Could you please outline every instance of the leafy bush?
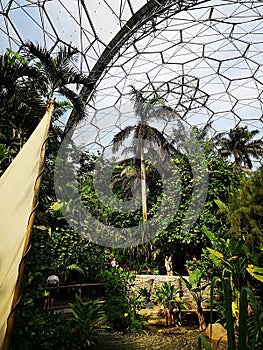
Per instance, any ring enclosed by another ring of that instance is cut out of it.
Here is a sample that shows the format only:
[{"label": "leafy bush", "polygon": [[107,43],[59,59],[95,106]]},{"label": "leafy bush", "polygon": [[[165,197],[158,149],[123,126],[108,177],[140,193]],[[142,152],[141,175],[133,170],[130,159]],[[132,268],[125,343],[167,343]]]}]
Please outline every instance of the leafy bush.
[{"label": "leafy bush", "polygon": [[101,275],[102,277],[102,282],[104,285],[106,295],[125,295],[129,292],[131,287],[133,286],[135,278],[135,276],[130,273],[125,271],[121,268],[114,268],[112,269],[103,271]]},{"label": "leafy bush", "polygon": [[129,319],[127,318],[129,309],[128,301],[126,297],[122,295],[118,295],[116,296],[108,296],[103,306],[103,310],[104,309],[107,316],[107,319],[110,325],[114,331],[126,331],[129,327]]},{"label": "leafy bush", "polygon": [[44,311],[33,307],[27,307],[17,313],[15,321],[12,339],[11,349],[16,350],[33,350],[37,349],[46,350],[54,349],[59,350],[73,349],[75,345],[75,339],[71,332],[71,327],[70,323],[66,317],[62,315]]},{"label": "leafy bush", "polygon": [[71,318],[73,326],[74,326],[77,333],[80,344],[82,349],[86,349],[95,344],[96,342],[96,334],[102,329],[109,328],[105,325],[106,321],[105,313],[102,308],[98,301],[90,301],[84,304],[80,297],[76,295],[75,303],[69,303],[72,308],[72,314]]},{"label": "leafy bush", "polygon": [[102,280],[104,284],[106,295],[106,300],[104,306],[103,306],[107,316],[107,318],[113,330],[132,332],[141,330],[143,325],[143,320],[138,313],[138,309],[140,304],[145,298],[140,295],[131,295],[130,290],[134,283],[135,276],[128,272],[127,272],[120,268],[116,268],[107,270],[102,273]]},{"label": "leafy bush", "polygon": [[178,319],[180,323],[181,319],[181,312],[183,308],[186,308],[186,304],[184,303],[182,299],[179,295],[180,293],[180,289],[176,287],[169,281],[170,282],[164,282],[162,286],[160,287],[156,287],[156,292],[153,296],[156,302],[160,303],[165,310],[166,324],[168,327],[169,321],[169,319],[171,323],[172,321],[171,317],[175,318],[175,310],[178,314]]}]

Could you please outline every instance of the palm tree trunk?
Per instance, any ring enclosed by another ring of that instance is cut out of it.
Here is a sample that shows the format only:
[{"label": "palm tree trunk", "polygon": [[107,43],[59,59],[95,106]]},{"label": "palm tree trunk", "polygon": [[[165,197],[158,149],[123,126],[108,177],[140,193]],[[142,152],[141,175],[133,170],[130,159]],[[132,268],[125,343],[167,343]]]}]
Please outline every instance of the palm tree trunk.
[{"label": "palm tree trunk", "polygon": [[203,309],[201,305],[199,303],[197,306],[197,312],[199,324],[199,329],[200,331],[204,331],[206,329],[206,325]]},{"label": "palm tree trunk", "polygon": [[142,199],[142,207],[143,221],[146,222],[147,220],[147,196],[146,179],[145,162],[144,151],[142,146],[141,151],[141,187],[142,195],[141,193]]}]

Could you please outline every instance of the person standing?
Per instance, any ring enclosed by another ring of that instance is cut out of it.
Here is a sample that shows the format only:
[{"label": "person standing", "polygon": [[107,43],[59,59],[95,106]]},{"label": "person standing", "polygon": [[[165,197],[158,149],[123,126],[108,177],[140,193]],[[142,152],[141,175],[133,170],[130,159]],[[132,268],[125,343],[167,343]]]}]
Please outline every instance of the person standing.
[{"label": "person standing", "polygon": [[116,258],[112,257],[114,258],[112,259],[110,264],[111,266],[111,268],[116,268],[117,267],[117,263]]},{"label": "person standing", "polygon": [[173,275],[173,253],[170,253],[169,256],[168,261],[169,259],[170,269],[170,275]]},{"label": "person standing", "polygon": [[45,298],[44,309],[47,310],[52,310],[54,306],[54,301],[57,296],[59,289],[58,290],[59,284],[59,278],[57,275],[53,274],[49,275],[46,281],[46,288],[48,288],[48,295],[46,299]]},{"label": "person standing", "polygon": [[165,258],[165,262],[166,274],[169,276],[173,275],[171,273],[171,268],[169,258],[167,254]]}]

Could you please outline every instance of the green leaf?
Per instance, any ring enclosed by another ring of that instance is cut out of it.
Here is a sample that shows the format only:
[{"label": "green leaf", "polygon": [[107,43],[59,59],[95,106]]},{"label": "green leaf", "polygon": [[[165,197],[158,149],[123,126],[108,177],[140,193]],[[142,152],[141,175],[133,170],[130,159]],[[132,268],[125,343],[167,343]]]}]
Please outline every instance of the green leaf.
[{"label": "green leaf", "polygon": [[204,225],[202,227],[203,231],[205,234],[209,239],[212,243],[216,240],[216,238],[214,234]]},{"label": "green leaf", "polygon": [[189,281],[192,285],[197,286],[200,282],[202,274],[202,273],[200,269],[196,269],[192,271],[189,277]]},{"label": "green leaf", "polygon": [[248,319],[247,321],[248,315],[247,310],[248,304],[247,297],[247,293],[246,289],[243,288],[241,291],[240,297],[240,301],[239,328],[238,341],[239,347],[238,345],[238,350],[246,350],[247,339],[248,329],[247,325]]},{"label": "green leaf", "polygon": [[262,282],[263,282],[263,268],[257,267],[258,266],[248,265],[247,269],[246,269],[250,275],[257,279],[258,280]]},{"label": "green leaf", "polygon": [[204,345],[205,350],[211,350],[211,349],[207,340],[205,337],[206,336],[200,336],[198,339],[198,350],[202,350],[203,348]]},{"label": "green leaf", "polygon": [[211,248],[207,247],[207,249],[209,252],[211,254],[217,258],[221,260],[225,259],[224,258],[224,255],[221,253]]}]

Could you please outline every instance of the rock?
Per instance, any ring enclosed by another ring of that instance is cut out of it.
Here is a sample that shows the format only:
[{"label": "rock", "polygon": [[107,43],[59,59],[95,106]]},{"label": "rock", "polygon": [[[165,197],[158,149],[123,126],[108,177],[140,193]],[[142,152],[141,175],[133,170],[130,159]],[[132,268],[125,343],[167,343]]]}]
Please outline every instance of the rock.
[{"label": "rock", "polygon": [[212,340],[218,341],[219,340],[225,342],[227,342],[227,332],[225,328],[220,324],[218,323],[214,323],[216,324],[209,324],[206,329],[203,333],[203,335],[209,338],[210,338],[210,333],[211,327],[212,325]]}]

